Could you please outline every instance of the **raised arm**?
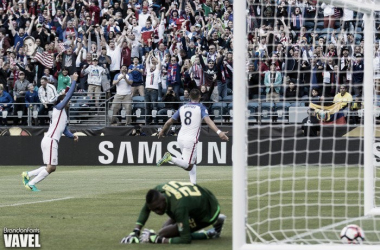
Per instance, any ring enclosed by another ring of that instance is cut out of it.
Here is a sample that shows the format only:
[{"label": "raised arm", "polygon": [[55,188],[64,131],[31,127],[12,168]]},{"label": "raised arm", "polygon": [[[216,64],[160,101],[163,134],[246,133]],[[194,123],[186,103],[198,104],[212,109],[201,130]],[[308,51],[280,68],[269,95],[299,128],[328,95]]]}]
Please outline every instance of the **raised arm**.
[{"label": "raised arm", "polygon": [[183,62],[182,59],[180,52],[180,49],[179,48],[177,49],[178,51],[177,55],[178,59],[178,65],[182,65]]},{"label": "raised arm", "polygon": [[67,20],[68,12],[66,9],[66,14],[64,18],[63,17],[62,26],[62,30],[65,30],[67,25]]},{"label": "raised arm", "polygon": [[116,46],[121,46],[123,42],[125,39],[125,33],[123,33],[119,38],[117,41]]},{"label": "raised arm", "polygon": [[146,71],[149,72],[150,70],[150,63],[152,56],[152,51],[150,51],[147,58],[146,59],[145,63]]},{"label": "raised arm", "polygon": [[9,29],[14,37],[16,35],[16,31],[15,30],[12,22],[13,18],[13,16],[11,15],[8,17],[9,21]]},{"label": "raised arm", "polygon": [[207,69],[206,68],[206,66],[203,59],[202,53],[201,51],[198,55],[199,57],[200,63],[202,67],[203,70]]}]

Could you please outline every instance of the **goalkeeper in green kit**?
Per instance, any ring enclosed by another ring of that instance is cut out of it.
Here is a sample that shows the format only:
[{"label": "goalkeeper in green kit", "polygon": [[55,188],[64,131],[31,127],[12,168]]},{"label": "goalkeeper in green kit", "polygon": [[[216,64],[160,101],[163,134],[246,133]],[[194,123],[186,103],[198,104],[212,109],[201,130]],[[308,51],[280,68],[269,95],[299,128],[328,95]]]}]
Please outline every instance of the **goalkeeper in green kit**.
[{"label": "goalkeeper in green kit", "polygon": [[[189,182],[184,182],[170,181],[170,182],[159,185],[153,189],[149,190],[146,196],[146,202],[141,211],[135,227],[132,233],[122,239],[120,243],[152,243],[175,244],[190,244],[192,240],[209,239],[220,237],[221,232],[226,216],[220,213],[220,206],[215,196],[208,190],[198,185],[194,185]],[[164,215],[165,213],[169,216],[169,220],[164,224],[160,231],[156,234],[153,230],[145,229],[141,231],[152,211],[159,215]],[[214,227],[206,231],[198,231],[211,225]]]}]

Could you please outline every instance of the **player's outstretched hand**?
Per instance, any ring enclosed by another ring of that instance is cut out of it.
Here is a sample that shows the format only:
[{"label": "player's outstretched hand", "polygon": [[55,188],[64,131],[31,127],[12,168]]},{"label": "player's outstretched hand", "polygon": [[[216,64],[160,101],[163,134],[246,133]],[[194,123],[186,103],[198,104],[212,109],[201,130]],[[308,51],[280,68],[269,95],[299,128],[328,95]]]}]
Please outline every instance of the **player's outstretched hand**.
[{"label": "player's outstretched hand", "polygon": [[79,138],[78,136],[74,134],[74,142],[78,142]]},{"label": "player's outstretched hand", "polygon": [[221,139],[227,141],[229,141],[229,138],[226,134],[229,132],[227,131],[223,132],[225,131],[223,131],[219,133],[220,140]]},{"label": "player's outstretched hand", "polygon": [[154,231],[155,230],[145,229],[144,229],[139,239],[141,243],[158,243],[156,242],[159,237],[158,236]]},{"label": "player's outstretched hand", "polygon": [[135,232],[130,233],[128,236],[127,236],[122,239],[120,243],[125,244],[141,243],[140,242],[138,236]]},{"label": "player's outstretched hand", "polygon": [[73,75],[73,80],[77,81],[78,79],[78,74],[76,71]]},{"label": "player's outstretched hand", "polygon": [[164,137],[164,133],[163,129],[161,129],[158,134],[158,138],[160,138]]}]

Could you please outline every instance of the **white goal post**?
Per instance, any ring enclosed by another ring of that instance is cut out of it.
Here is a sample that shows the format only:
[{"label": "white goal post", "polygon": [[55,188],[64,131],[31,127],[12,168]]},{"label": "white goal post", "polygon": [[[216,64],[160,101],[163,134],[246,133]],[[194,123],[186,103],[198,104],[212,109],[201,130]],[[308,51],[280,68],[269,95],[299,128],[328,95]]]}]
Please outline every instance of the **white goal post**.
[{"label": "white goal post", "polygon": [[[249,227],[247,215],[248,209],[248,177],[247,169],[248,165],[248,151],[249,145],[247,133],[249,125],[247,115],[248,111],[247,106],[248,101],[247,70],[247,1],[234,0],[233,8],[234,14],[234,26],[233,30],[234,38],[233,45],[234,49],[233,58],[234,65],[233,80],[233,108],[242,112],[234,112],[233,119],[233,150],[232,154],[233,166],[233,216],[232,220],[233,228],[233,250],[246,250],[250,249],[261,250],[267,249],[268,250],[286,249],[297,250],[319,250],[323,247],[324,250],[357,249],[365,250],[370,249],[379,249],[379,245],[359,245],[361,246],[337,244],[335,242],[320,244],[292,244],[291,239],[294,237],[278,242],[267,242],[263,241],[247,242],[248,237],[246,229]],[[374,50],[373,46],[374,42],[372,38],[374,26],[374,11],[380,11],[380,1],[374,0],[319,0],[319,2],[323,2],[344,8],[344,7],[364,14],[363,20],[365,29],[364,30],[364,62],[365,66],[364,77],[365,88],[363,88],[364,104],[364,171],[364,214],[361,216],[376,216],[380,215],[380,207],[376,207],[375,200],[375,184],[374,179],[376,174],[375,170],[373,149],[374,145],[374,101],[373,58]],[[347,226],[336,223],[335,224],[342,227]],[[319,228],[320,232],[323,233],[324,228]],[[260,239],[260,235],[255,236]]]}]

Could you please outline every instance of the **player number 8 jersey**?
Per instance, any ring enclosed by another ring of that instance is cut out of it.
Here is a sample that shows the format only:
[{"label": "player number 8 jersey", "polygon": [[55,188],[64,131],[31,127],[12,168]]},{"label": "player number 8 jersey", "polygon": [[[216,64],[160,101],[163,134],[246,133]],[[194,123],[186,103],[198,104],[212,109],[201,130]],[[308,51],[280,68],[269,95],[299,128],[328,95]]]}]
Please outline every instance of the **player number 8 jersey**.
[{"label": "player number 8 jersey", "polygon": [[198,141],[199,133],[202,121],[204,117],[208,116],[208,112],[206,107],[202,104],[198,103],[188,103],[182,106],[181,106],[179,110],[174,114],[172,118],[176,120],[181,120],[181,128],[177,138],[187,138],[188,140],[195,139],[195,143]]}]

